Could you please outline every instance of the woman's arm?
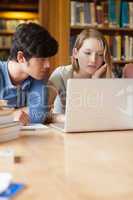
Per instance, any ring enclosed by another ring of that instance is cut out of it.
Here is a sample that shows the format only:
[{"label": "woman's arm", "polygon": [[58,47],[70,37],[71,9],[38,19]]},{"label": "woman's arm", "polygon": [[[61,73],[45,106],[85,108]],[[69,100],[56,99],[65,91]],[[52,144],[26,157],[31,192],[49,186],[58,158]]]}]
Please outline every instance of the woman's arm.
[{"label": "woman's arm", "polygon": [[48,107],[50,112],[52,110],[54,106],[54,102],[56,97],[58,94],[58,90],[57,89],[51,81],[49,79],[48,84]]}]

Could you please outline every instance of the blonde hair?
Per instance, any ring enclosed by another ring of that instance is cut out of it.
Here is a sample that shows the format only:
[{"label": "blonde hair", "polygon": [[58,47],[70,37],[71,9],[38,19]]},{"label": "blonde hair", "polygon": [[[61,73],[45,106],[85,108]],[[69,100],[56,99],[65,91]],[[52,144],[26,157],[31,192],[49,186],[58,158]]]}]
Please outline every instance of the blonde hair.
[{"label": "blonde hair", "polygon": [[[112,76],[112,60],[110,50],[108,46],[107,42],[102,33],[94,29],[88,29],[90,28],[83,30],[77,37],[76,42],[75,40],[74,49],[75,47],[78,51],[80,49],[83,44],[84,40],[87,39],[91,38],[95,38],[100,41],[104,49],[104,61],[106,65],[107,63],[107,70],[105,74],[102,76],[106,78],[111,78]],[[73,70],[77,71],[78,73],[79,69],[79,64],[77,59],[75,59],[72,55],[72,62]]]}]

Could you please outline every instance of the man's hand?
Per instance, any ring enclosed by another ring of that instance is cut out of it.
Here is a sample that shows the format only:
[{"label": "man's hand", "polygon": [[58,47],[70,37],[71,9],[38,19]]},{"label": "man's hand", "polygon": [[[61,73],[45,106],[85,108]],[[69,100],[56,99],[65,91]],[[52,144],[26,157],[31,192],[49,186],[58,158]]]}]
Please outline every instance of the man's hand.
[{"label": "man's hand", "polygon": [[21,121],[19,122],[23,125],[25,125],[29,124],[30,120],[28,114],[24,111],[20,109],[18,111],[17,109],[14,113],[14,121]]},{"label": "man's hand", "polygon": [[96,71],[92,76],[92,78],[98,78],[102,77],[105,72],[106,72],[107,68],[107,64],[104,64],[104,65],[97,69]]}]

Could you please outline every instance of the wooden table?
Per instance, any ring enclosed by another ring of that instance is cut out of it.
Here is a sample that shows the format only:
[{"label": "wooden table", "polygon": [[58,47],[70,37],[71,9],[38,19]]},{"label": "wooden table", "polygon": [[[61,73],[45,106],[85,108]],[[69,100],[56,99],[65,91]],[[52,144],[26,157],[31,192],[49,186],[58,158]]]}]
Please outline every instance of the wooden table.
[{"label": "wooden table", "polygon": [[22,200],[133,200],[133,131],[102,132],[97,133],[65,134],[52,129],[50,129],[46,132],[37,132],[32,136],[24,136],[12,141],[6,143],[0,144],[0,150],[8,148],[13,149],[22,156],[22,161],[17,164],[11,164],[11,169],[15,181],[22,182],[26,185],[25,189],[15,197],[15,199]]}]

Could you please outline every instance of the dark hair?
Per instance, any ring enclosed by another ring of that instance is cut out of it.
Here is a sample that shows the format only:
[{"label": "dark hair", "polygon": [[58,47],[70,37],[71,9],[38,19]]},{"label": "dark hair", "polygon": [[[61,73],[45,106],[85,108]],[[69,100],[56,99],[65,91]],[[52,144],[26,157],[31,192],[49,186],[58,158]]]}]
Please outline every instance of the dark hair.
[{"label": "dark hair", "polygon": [[33,23],[29,22],[31,23],[23,23],[18,25],[16,29],[16,32],[14,33],[12,46],[10,50],[10,54],[9,59],[17,61],[17,53],[18,51],[22,51],[27,61],[31,58],[34,57],[38,57],[43,58],[50,57],[56,54],[58,49],[58,44],[57,42],[44,27],[40,26],[39,24]]}]

